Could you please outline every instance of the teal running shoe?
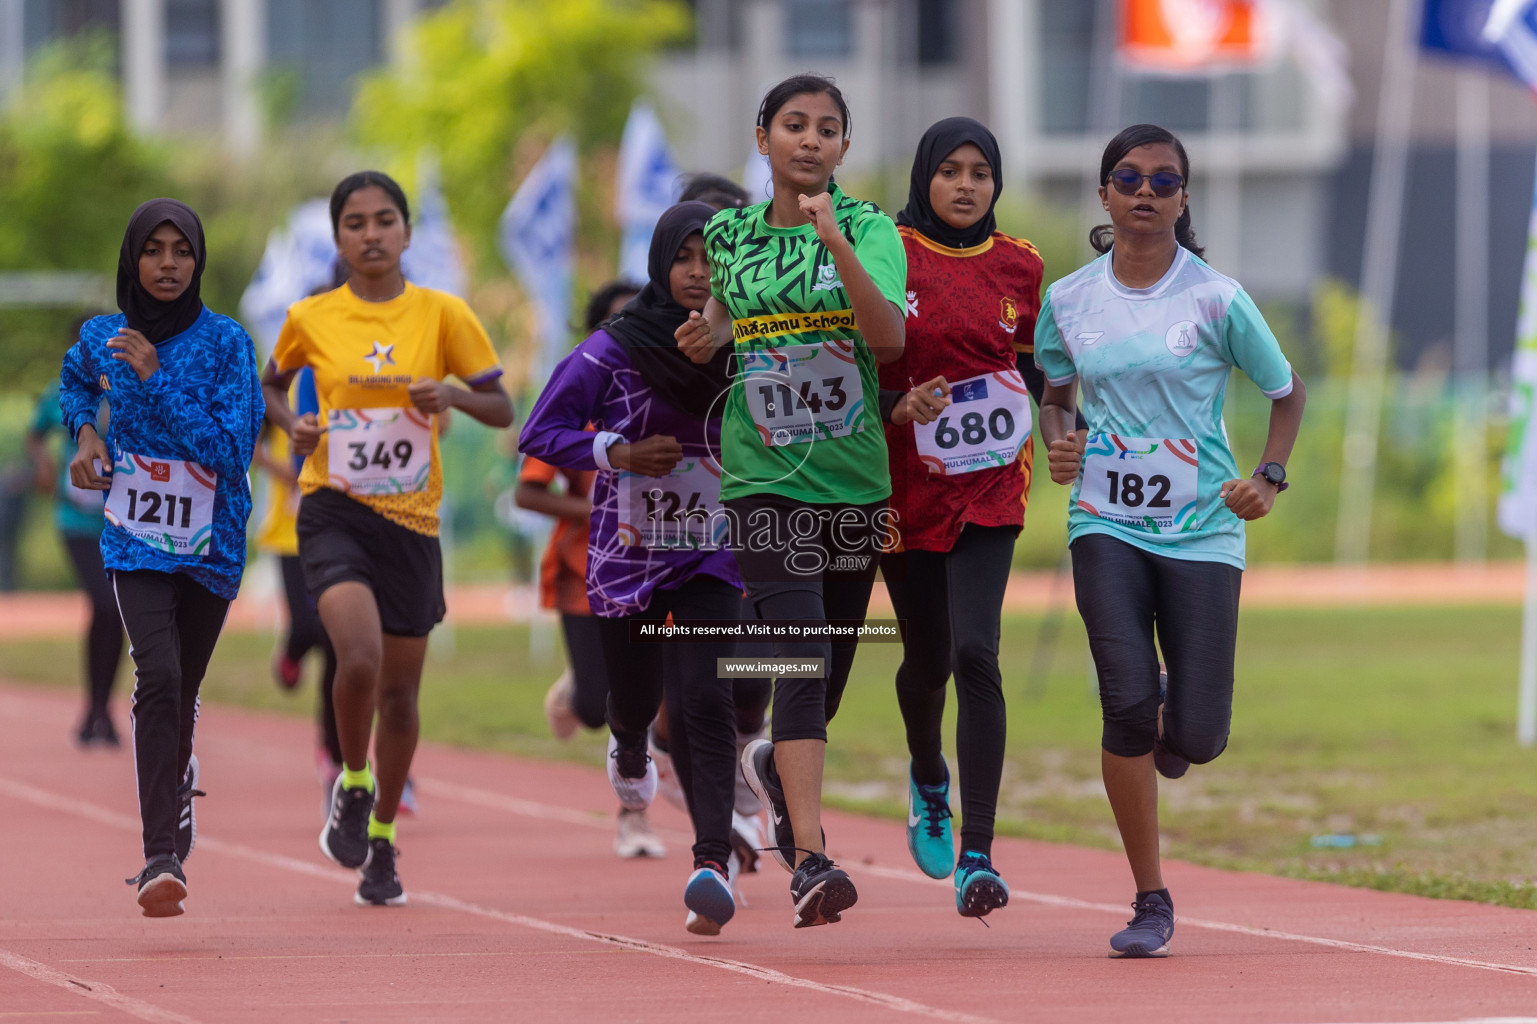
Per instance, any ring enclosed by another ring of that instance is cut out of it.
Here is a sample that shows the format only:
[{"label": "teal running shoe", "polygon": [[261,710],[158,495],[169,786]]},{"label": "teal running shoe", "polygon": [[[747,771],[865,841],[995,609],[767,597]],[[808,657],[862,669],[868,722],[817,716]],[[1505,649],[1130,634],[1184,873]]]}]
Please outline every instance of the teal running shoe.
[{"label": "teal running shoe", "polygon": [[960,916],[980,918],[1008,904],[1009,887],[997,872],[986,855],[972,851],[966,851],[961,856],[955,870],[956,904]]},{"label": "teal running shoe", "polygon": [[949,775],[947,767],[943,783],[932,786],[919,784],[909,775],[910,797],[907,821],[907,844],[915,863],[926,875],[938,879],[948,878],[953,869],[955,854],[950,820],[952,816],[948,799]]}]

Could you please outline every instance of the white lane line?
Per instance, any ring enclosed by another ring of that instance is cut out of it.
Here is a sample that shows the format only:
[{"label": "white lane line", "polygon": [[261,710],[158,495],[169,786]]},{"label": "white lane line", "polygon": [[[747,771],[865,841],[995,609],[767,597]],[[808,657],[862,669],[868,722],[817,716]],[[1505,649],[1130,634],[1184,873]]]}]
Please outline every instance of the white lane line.
[{"label": "white lane line", "polygon": [[[1179,915],[1176,921],[1182,925],[1261,938],[1303,943],[1344,950],[1528,976],[1537,977],[1537,966],[1525,966],[1427,953]],[[608,826],[605,820],[589,815],[473,787],[468,787],[431,778],[422,778],[424,791],[480,806],[543,819],[569,821],[575,824]],[[1128,905],[1094,902],[1051,894],[1011,889],[1011,898],[1044,905],[1126,916]],[[953,890],[953,883],[947,879],[933,879],[914,870],[862,864],[855,871],[859,873]]]},{"label": "white lane line", "polygon": [[10,951],[0,948],[0,966],[10,969],[40,982],[60,988],[82,997],[93,1000],[153,1024],[199,1024],[195,1020],[135,998],[121,994],[103,983],[80,979]]},{"label": "white lane line", "polygon": [[[759,965],[717,957],[702,956],[689,951],[626,936],[579,929],[520,914],[498,910],[430,891],[414,890],[409,894],[412,901],[547,933],[717,969],[787,986],[846,998],[890,1010],[958,1024],[998,1024],[992,1019],[927,1005],[904,998],[850,986],[832,985],[790,975]],[[135,833],[141,830],[139,821],[104,808],[11,779],[0,778],[0,792],[44,809],[66,812],[106,826]],[[199,848],[315,878],[352,884],[356,874],[198,833]],[[143,1018],[171,1024],[197,1024],[172,1014],[162,1018]]]}]

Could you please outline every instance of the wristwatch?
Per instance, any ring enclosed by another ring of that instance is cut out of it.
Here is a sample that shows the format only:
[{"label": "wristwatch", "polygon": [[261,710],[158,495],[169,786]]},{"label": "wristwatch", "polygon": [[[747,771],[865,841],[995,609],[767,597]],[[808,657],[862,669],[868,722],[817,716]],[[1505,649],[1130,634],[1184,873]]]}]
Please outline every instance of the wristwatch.
[{"label": "wristwatch", "polygon": [[1289,485],[1286,481],[1286,472],[1283,464],[1276,462],[1265,462],[1258,466],[1250,476],[1261,476],[1268,482],[1275,486],[1278,492],[1286,490]]}]

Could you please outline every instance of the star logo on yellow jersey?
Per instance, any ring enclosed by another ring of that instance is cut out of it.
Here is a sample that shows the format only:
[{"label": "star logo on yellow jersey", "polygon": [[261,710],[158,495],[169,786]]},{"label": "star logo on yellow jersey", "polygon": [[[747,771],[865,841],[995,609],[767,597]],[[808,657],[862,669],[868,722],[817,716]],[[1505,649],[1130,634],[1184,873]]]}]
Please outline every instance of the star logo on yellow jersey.
[{"label": "star logo on yellow jersey", "polygon": [[393,358],[393,345],[382,345],[376,339],[373,343],[373,351],[363,359],[372,365],[374,374],[379,374],[383,365],[395,366],[395,362]]}]

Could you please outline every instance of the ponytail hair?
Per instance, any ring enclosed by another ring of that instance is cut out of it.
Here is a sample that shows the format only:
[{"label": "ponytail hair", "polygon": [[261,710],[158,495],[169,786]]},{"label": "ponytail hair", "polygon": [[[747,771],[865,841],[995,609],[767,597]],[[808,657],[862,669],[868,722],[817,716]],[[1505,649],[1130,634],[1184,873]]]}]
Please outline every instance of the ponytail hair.
[{"label": "ponytail hair", "polygon": [[[1137,124],[1124,129],[1111,140],[1103,152],[1100,168],[1099,186],[1106,186],[1115,167],[1131,150],[1147,145],[1166,144],[1171,146],[1179,159],[1182,177],[1188,182],[1190,175],[1188,154],[1180,141],[1171,131],[1152,124]],[[1205,248],[1198,243],[1192,224],[1188,203],[1174,226],[1176,242],[1198,257],[1204,257]],[[1089,234],[1090,245],[1100,254],[1108,253],[1114,244],[1114,227],[1105,223],[1092,228]]]}]

